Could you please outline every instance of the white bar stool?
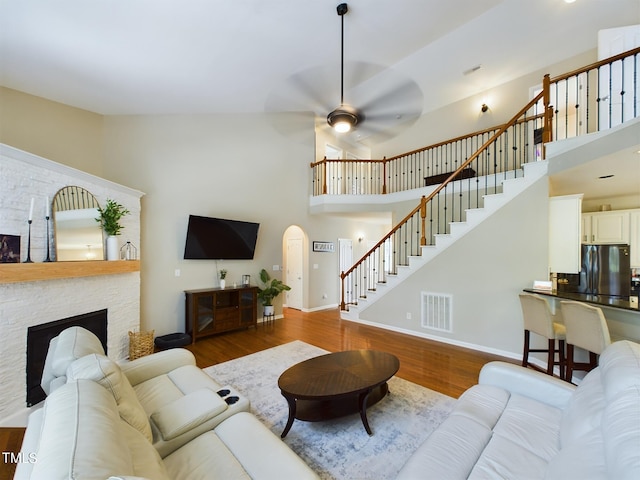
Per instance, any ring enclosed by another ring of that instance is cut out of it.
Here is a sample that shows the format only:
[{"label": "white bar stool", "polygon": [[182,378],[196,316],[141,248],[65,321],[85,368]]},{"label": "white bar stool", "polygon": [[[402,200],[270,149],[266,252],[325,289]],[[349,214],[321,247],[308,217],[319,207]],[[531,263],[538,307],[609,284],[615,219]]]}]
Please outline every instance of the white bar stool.
[{"label": "white bar stool", "polygon": [[[544,371],[535,365],[529,363],[528,358],[530,352],[545,352],[548,353],[546,374],[553,375],[554,366],[558,365],[560,378],[565,380],[565,369],[566,365],[565,350],[565,327],[559,320],[559,316],[552,314],[549,304],[545,299],[539,296],[526,293],[519,294],[524,322],[524,342],[522,366],[526,367],[530,366],[534,369]],[[535,333],[547,339],[548,343],[547,349],[530,349],[530,336],[531,332]],[[558,357],[558,361],[556,363],[556,353]]]},{"label": "white bar stool", "polygon": [[[574,370],[589,371],[597,366],[597,359],[601,352],[612,343],[606,320],[600,308],[574,301],[561,301],[561,309],[566,328],[567,354],[567,365],[566,380],[571,382]],[[579,347],[589,352],[589,362],[574,362],[574,347]]]}]

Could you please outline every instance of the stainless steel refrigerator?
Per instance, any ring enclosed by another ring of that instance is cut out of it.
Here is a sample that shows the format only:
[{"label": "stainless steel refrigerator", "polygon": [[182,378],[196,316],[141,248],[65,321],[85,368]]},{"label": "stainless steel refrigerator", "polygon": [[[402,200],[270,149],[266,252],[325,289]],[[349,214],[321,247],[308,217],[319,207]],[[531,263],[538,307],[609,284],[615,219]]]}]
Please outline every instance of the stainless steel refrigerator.
[{"label": "stainless steel refrigerator", "polygon": [[570,281],[563,286],[562,291],[587,294],[622,297],[630,297],[631,275],[629,249],[629,245],[582,245],[582,265],[580,274],[566,279]]}]

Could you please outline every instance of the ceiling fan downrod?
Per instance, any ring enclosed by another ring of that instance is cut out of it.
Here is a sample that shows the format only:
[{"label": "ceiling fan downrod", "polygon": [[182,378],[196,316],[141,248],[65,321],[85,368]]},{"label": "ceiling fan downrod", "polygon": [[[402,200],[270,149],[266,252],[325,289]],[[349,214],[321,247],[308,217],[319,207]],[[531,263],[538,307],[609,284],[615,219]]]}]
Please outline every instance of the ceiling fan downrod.
[{"label": "ceiling fan downrod", "polygon": [[329,113],[327,117],[328,124],[338,133],[345,133],[349,131],[358,123],[359,119],[358,113],[354,109],[344,105],[344,16],[348,11],[348,4],[342,3],[337,6],[337,13],[341,18],[341,84],[340,107]]}]

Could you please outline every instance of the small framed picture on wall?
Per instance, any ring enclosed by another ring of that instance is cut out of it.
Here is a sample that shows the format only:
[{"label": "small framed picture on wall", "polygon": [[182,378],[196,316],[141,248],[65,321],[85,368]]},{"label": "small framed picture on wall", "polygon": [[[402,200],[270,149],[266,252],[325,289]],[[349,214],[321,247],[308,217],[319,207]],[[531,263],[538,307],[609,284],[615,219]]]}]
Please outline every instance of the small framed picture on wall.
[{"label": "small framed picture on wall", "polygon": [[0,263],[20,263],[20,236],[4,234],[0,234]]},{"label": "small framed picture on wall", "polygon": [[321,241],[313,241],[313,251],[316,252],[334,252],[334,244],[333,242]]}]

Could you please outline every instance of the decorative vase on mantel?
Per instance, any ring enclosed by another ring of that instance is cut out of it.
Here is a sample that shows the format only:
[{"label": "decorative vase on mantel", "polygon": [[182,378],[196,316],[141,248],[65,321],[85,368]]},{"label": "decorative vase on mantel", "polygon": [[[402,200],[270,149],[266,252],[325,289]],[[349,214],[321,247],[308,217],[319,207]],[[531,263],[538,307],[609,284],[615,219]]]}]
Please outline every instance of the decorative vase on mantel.
[{"label": "decorative vase on mantel", "polygon": [[115,235],[108,235],[106,241],[106,259],[109,261],[119,260],[120,259],[118,243],[118,237]]}]

